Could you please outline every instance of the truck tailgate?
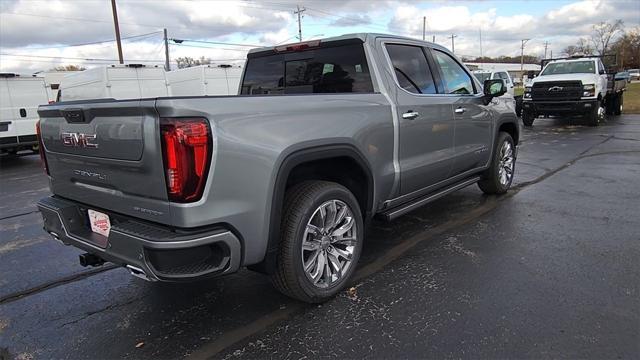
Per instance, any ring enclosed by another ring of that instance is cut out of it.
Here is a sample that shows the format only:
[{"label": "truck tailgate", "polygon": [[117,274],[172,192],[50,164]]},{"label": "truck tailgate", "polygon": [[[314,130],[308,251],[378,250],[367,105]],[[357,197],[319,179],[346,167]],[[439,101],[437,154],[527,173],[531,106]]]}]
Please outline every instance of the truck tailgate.
[{"label": "truck tailgate", "polygon": [[50,175],[51,190],[56,195],[83,203],[90,209],[94,204],[100,209],[165,223],[171,223],[168,198],[165,183],[155,100],[134,100],[128,101],[97,100],[93,101],[44,106],[39,109],[41,134]]}]

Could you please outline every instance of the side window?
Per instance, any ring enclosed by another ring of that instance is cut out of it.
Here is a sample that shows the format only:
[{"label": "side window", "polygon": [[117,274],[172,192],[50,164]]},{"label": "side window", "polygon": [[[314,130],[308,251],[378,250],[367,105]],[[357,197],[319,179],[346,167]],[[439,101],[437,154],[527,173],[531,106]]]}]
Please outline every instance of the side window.
[{"label": "side window", "polygon": [[396,44],[387,44],[386,48],[389,54],[399,85],[404,89],[410,92],[420,94],[436,94],[436,87],[424,53],[422,48],[417,46],[402,45]]},{"label": "side window", "polygon": [[446,93],[451,94],[474,94],[474,90],[473,83],[470,77],[464,69],[451,57],[447,54],[436,50],[432,52],[442,72],[443,79],[446,89]]},{"label": "side window", "polygon": [[510,84],[510,82],[508,74],[505,72],[498,72],[498,78],[502,79],[504,80],[506,84]]},{"label": "side window", "polygon": [[599,72],[605,71],[605,68],[602,62],[600,61],[598,61],[598,66]]}]

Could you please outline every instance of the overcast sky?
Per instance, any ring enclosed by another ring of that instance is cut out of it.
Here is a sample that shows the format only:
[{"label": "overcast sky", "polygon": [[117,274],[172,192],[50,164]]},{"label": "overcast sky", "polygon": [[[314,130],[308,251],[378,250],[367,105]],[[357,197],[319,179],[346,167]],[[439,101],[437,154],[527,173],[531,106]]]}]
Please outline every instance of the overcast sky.
[{"label": "overcast sky", "polygon": [[[167,27],[170,38],[227,43],[218,44],[190,41],[170,45],[171,58],[186,56],[211,58],[221,63],[239,62],[250,47],[237,45],[270,45],[297,41],[297,18],[294,12],[297,5],[305,9],[302,20],[303,40],[359,32],[387,33],[422,38],[423,16],[427,18],[426,34],[428,39],[451,48],[450,34],[455,34],[455,51],[457,55],[480,56],[480,36],[482,32],[482,55],[520,55],[520,39],[530,38],[524,53],[542,56],[545,40],[550,43],[548,50],[558,55],[563,48],[590,34],[592,25],[603,20],[623,19],[627,28],[640,26],[640,0],[556,1],[446,1],[320,0],[212,1],[193,1],[159,0],[151,1],[117,0],[125,62],[163,63],[164,55],[162,29]],[[87,67],[113,63],[117,57],[111,9],[110,0],[57,0],[43,1],[21,0],[0,0],[0,71],[29,73],[48,69],[61,64],[79,64]],[[91,43],[83,46],[70,46]]]}]

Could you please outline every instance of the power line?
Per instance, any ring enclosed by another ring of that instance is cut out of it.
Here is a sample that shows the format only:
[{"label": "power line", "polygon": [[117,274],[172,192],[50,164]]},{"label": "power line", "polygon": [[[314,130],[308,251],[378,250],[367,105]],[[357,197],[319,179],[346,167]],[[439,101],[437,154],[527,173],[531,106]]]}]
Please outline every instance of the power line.
[{"label": "power line", "polygon": [[[46,18],[75,21],[96,23],[94,22],[112,23],[112,20],[102,19],[75,18],[71,17],[65,17],[48,15],[34,14],[24,13],[6,12],[2,12],[0,15],[10,15],[25,16]],[[141,27],[146,27],[159,28],[162,26],[156,25],[134,23],[122,22],[120,24],[133,25]]]},{"label": "power line", "polygon": [[[101,44],[105,43],[114,42],[116,39],[111,39],[109,40],[105,40],[92,42],[73,44],[56,46],[38,47],[28,47],[29,50],[44,49],[66,48],[69,47],[77,47],[91,45]],[[124,40],[139,38],[145,38],[163,32],[161,31],[154,31],[154,32],[143,34],[130,36],[120,38]]]},{"label": "power line", "polygon": [[225,48],[217,47],[202,46],[198,45],[180,44],[175,44],[169,43],[170,46],[184,47],[199,48],[214,50],[222,50],[233,51],[246,52],[249,50],[247,49]]},{"label": "power line", "polygon": [[[119,61],[119,59],[110,59],[90,58],[74,57],[54,56],[34,55],[20,54],[0,53],[0,56],[12,56],[16,57],[37,58],[62,59],[69,60],[95,61],[106,61],[108,62]],[[128,61],[145,62],[159,62],[161,63],[165,61],[161,59],[157,60],[146,60],[132,59],[128,59]]]},{"label": "power line", "polygon": [[237,46],[248,47],[261,47],[265,45],[246,44],[236,43],[222,42],[212,41],[198,40],[186,39],[182,39],[170,38],[169,40],[179,44],[186,41],[187,42],[204,43],[208,44],[225,45]]}]

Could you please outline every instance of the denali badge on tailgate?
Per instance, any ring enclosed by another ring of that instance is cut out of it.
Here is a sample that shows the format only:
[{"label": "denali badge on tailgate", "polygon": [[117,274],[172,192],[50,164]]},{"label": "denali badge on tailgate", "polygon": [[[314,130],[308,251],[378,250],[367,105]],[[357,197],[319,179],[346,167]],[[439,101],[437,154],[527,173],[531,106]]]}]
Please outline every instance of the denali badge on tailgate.
[{"label": "denali badge on tailgate", "polygon": [[98,137],[94,134],[86,134],[74,132],[64,132],[60,134],[64,146],[73,147],[98,148],[98,143],[90,142]]}]

